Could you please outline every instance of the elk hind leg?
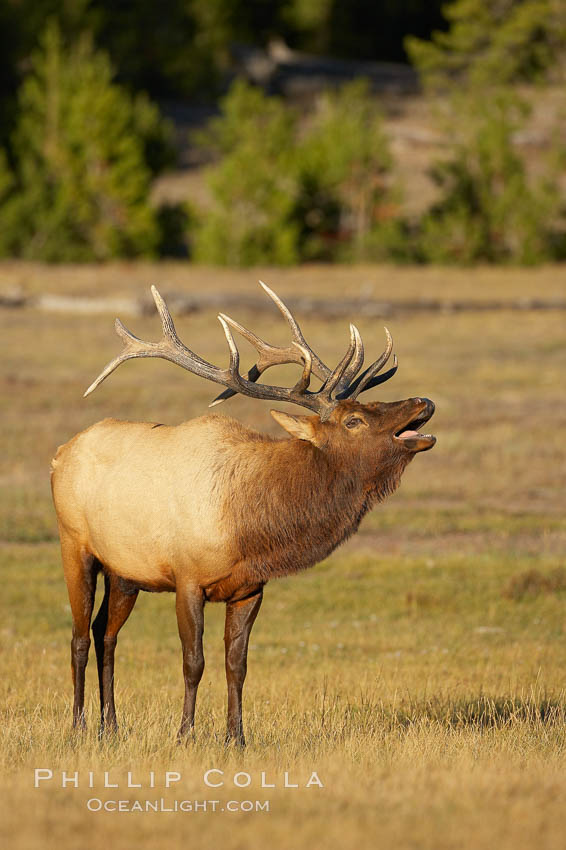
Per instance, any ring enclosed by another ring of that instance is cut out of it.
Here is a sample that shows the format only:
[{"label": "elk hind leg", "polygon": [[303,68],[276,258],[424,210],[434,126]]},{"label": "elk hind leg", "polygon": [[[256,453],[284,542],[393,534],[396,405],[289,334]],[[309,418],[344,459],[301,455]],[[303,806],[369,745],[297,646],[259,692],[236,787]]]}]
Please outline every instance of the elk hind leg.
[{"label": "elk hind leg", "polygon": [[61,543],[63,567],[68,591],[73,623],[71,646],[71,666],[74,691],[73,714],[73,728],[84,728],[86,727],[84,712],[85,672],[87,666],[90,643],[89,633],[96,586],[96,579],[99,566],[95,558],[66,536],[61,536]]},{"label": "elk hind leg", "polygon": [[101,721],[100,730],[102,734],[107,729],[117,732],[117,723],[114,696],[114,659],[118,633],[128,618],[136,602],[139,590],[122,583],[119,578],[111,574],[105,574],[105,591],[103,600],[92,627],[96,652],[100,695]]}]

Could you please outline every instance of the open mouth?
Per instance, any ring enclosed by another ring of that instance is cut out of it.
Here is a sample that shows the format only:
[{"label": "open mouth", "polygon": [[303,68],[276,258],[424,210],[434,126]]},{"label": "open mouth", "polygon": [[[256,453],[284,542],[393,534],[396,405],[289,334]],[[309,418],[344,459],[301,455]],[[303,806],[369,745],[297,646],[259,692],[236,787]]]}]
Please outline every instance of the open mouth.
[{"label": "open mouth", "polygon": [[433,402],[427,399],[425,409],[416,417],[401,427],[394,435],[394,439],[398,442],[402,443],[408,449],[414,451],[423,451],[432,448],[436,442],[436,437],[431,434],[421,433],[419,429],[427,423],[433,415],[435,408]]}]

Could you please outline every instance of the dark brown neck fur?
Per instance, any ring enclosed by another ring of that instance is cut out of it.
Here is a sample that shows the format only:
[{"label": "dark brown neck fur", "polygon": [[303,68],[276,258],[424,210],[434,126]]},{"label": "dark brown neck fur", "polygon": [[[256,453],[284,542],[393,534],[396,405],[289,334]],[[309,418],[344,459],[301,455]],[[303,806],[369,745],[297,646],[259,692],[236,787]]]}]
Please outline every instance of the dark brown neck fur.
[{"label": "dark brown neck fur", "polygon": [[393,453],[373,477],[350,460],[339,458],[304,441],[294,440],[275,441],[264,439],[251,444],[239,458],[229,478],[233,482],[225,509],[232,525],[240,558],[254,577],[262,581],[296,572],[314,565],[326,557],[340,544],[357,530],[361,520],[376,502],[382,500],[396,489],[408,458],[400,452]]}]

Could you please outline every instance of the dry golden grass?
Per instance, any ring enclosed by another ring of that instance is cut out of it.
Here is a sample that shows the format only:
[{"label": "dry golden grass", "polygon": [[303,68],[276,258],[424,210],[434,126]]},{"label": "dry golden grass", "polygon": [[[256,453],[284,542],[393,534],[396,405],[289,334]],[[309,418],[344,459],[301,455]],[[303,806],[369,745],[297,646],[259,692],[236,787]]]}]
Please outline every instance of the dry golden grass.
[{"label": "dry golden grass", "polygon": [[[81,392],[118,348],[110,316],[70,316],[1,311],[3,419],[0,473],[2,604],[3,787],[1,828],[9,848],[149,847],[304,848],[468,848],[508,850],[563,847],[566,828],[566,686],[565,593],[559,580],[566,540],[563,496],[566,473],[564,378],[566,359],[563,312],[402,316],[388,321],[400,360],[399,374],[380,394],[385,400],[423,393],[438,402],[434,423],[439,445],[409,466],[398,494],[368,516],[359,534],[321,565],[296,578],[270,584],[253,635],[245,697],[246,753],[224,750],[223,605],[207,608],[206,669],[199,694],[196,739],[185,749],[173,744],[182,700],[181,660],[171,595],[142,595],[120,638],[117,656],[117,702],[122,731],[117,741],[98,742],[95,664],[87,669],[89,730],[83,738],[70,735],[69,610],[61,571],[48,485],[48,464],[57,444],[104,415],[174,422],[203,412],[215,389],[164,362],[128,363],[86,401]],[[261,270],[280,293],[355,294],[369,280],[376,296],[493,297],[565,294],[560,268],[526,272],[368,269]],[[77,291],[132,292],[153,281],[178,290],[201,287],[253,289],[257,272],[233,273],[179,266],[62,270],[9,264],[0,267],[0,281],[23,281],[32,291]],[[270,800],[270,812],[90,813],[85,802],[92,797],[133,800]],[[218,363],[226,357],[221,331],[213,315],[195,315],[178,321],[179,334],[200,354]],[[52,768],[60,785],[60,771],[94,771],[98,784],[108,770],[120,789],[59,788],[55,782],[33,789],[33,768]],[[303,321],[305,334],[325,359],[336,360],[346,344],[346,322],[323,323]],[[235,398],[223,412],[276,434],[267,406]],[[277,317],[236,316],[273,340],[284,340],[285,331]],[[381,323],[358,322],[370,354],[382,346]],[[156,317],[128,322],[137,334],[154,339],[158,331]],[[314,769],[325,788],[282,789],[284,773],[303,786]],[[206,788],[202,773],[211,767],[225,770],[226,788]],[[230,778],[240,770],[253,776],[250,788],[233,788]],[[164,770],[179,771],[183,780],[170,790],[162,787]],[[124,783],[128,770],[145,788],[128,790]],[[278,788],[260,788],[262,770]],[[527,582],[529,593],[509,593]],[[157,788],[146,786],[153,769]]]},{"label": "dry golden grass", "polygon": [[157,284],[163,292],[234,291],[258,294],[256,279],[266,280],[276,291],[289,295],[306,294],[314,297],[334,294],[339,297],[374,297],[378,299],[414,299],[419,297],[481,299],[515,299],[523,297],[564,297],[566,290],[563,272],[554,266],[508,269],[488,266],[471,271],[464,268],[359,265],[347,266],[317,264],[292,268],[258,267],[250,270],[206,267],[179,262],[114,262],[101,266],[68,265],[60,266],[18,261],[0,261],[0,290],[20,289],[27,294],[53,293],[88,296],[131,295],[147,295],[150,284]]}]

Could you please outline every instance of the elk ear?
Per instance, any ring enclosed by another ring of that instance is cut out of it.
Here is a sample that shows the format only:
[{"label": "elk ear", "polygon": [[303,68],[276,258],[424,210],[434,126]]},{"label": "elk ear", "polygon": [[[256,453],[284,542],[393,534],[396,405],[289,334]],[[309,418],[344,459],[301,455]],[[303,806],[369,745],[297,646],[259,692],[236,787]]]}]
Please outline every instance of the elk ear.
[{"label": "elk ear", "polygon": [[317,438],[314,417],[294,415],[275,410],[269,410],[272,416],[278,424],[282,426],[291,436],[317,444]]}]

